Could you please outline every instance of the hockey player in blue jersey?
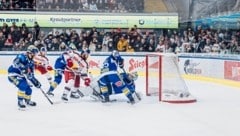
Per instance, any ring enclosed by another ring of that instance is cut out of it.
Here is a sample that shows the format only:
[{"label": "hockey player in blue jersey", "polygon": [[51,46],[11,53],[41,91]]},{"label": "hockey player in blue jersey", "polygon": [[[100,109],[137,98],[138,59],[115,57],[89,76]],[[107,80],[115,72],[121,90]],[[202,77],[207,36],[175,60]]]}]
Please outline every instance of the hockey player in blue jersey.
[{"label": "hockey player in blue jersey", "polygon": [[8,69],[8,80],[12,83],[19,89],[17,94],[18,104],[19,108],[23,109],[26,108],[26,105],[32,106],[36,106],[36,102],[35,102],[31,100],[32,90],[30,86],[28,81],[30,81],[36,88],[40,88],[41,87],[41,83],[35,78],[34,73],[34,62],[33,60],[34,54],[35,56],[38,51],[38,50],[34,45],[30,45],[27,49],[27,51],[25,54],[21,54],[17,55],[15,59],[14,58],[13,63]]},{"label": "hockey player in blue jersey", "polygon": [[61,83],[64,72],[64,71],[68,65],[70,68],[73,64],[72,60],[71,59],[72,54],[73,52],[71,48],[69,48],[65,51],[56,59],[54,67],[54,80],[51,84],[49,89],[47,93],[47,95],[52,96],[54,96],[53,92],[57,86]]},{"label": "hockey player in blue jersey", "polygon": [[[138,76],[137,72],[127,73],[124,72],[119,74],[121,79],[122,79],[123,83],[125,84],[132,94],[135,93],[135,81],[137,80]],[[119,94],[124,92],[122,90],[124,86],[120,87],[119,87],[114,84],[113,83],[112,88],[113,92],[110,94]]]},{"label": "hockey player in blue jersey", "polygon": [[[124,93],[129,100],[132,104],[141,100],[141,96],[140,94],[136,92],[135,81],[137,80],[138,76],[137,72],[126,73],[125,71],[123,72],[118,74],[120,79],[121,80],[123,85],[120,86],[115,84],[111,84],[112,83],[110,80],[106,80],[106,79],[108,75],[107,75],[104,73],[97,77],[91,80],[91,82],[84,92],[87,93],[84,95],[89,95],[96,100],[99,100],[103,102],[113,101],[111,100],[105,100],[110,98],[106,97],[106,92],[104,93],[102,93],[101,88],[103,88],[105,84],[105,88],[107,83],[111,85],[111,91],[108,90],[108,87],[106,88],[108,97],[109,96],[112,95],[120,94]],[[102,97],[103,95],[104,97],[104,98]]]},{"label": "hockey player in blue jersey", "polygon": [[101,69],[101,73],[100,77],[98,81],[100,89],[101,94],[104,96],[104,101],[102,102],[109,102],[109,95],[112,94],[112,87],[116,88],[117,91],[125,94],[126,96],[133,105],[135,102],[132,96],[131,90],[130,89],[128,85],[124,82],[122,80],[118,72],[118,67],[123,69],[124,65],[124,60],[120,55],[118,51],[114,50],[109,57],[106,58],[103,64],[103,68]]}]

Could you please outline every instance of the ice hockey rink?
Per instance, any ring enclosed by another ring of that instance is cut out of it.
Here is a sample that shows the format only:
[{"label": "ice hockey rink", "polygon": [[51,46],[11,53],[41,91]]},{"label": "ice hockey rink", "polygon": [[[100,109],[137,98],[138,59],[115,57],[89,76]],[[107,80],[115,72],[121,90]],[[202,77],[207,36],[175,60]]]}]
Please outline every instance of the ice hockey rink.
[{"label": "ice hockey rink", "polygon": [[[87,98],[80,100],[72,101],[68,103],[60,103],[53,105],[49,103],[40,90],[33,88],[33,94],[32,99],[37,102],[38,106],[24,111],[19,111],[17,107],[16,93],[18,89],[8,82],[6,75],[0,75],[1,88],[0,93],[0,132],[2,136],[15,136],[19,135],[24,136],[239,136],[240,134],[239,128],[240,118],[240,89],[237,87],[232,87],[213,83],[209,83],[201,81],[185,80],[192,95],[196,97],[197,101],[196,103],[183,104],[173,104],[158,102],[157,97],[147,97],[143,95],[143,100],[135,105],[131,105],[122,100],[108,104],[104,104],[99,102],[94,102]],[[143,78],[139,78],[136,83],[138,91],[144,94],[145,90],[145,83]],[[60,96],[62,92],[63,83],[56,89],[53,101],[60,102]],[[44,77],[39,77],[41,82],[43,83],[43,90],[47,90],[48,85]]]}]

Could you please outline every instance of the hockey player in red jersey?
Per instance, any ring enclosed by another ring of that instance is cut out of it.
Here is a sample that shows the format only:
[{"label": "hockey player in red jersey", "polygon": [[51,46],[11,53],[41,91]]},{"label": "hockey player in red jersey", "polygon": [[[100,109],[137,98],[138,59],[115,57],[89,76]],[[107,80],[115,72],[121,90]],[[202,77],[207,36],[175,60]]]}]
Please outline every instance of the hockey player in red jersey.
[{"label": "hockey player in red jersey", "polygon": [[34,60],[35,71],[36,70],[40,72],[40,74],[45,75],[49,83],[50,85],[52,81],[52,78],[50,74],[50,71],[54,70],[53,69],[49,62],[49,60],[46,55],[47,53],[47,51],[45,47],[42,47],[40,50],[39,54],[36,55],[33,60]]}]

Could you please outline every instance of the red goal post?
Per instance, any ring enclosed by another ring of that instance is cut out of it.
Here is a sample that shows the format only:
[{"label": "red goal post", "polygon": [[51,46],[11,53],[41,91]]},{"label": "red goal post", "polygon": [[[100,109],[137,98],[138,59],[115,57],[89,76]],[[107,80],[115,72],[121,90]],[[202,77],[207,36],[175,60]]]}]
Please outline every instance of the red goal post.
[{"label": "red goal post", "polygon": [[157,96],[159,97],[159,101],[173,103],[191,103],[196,102],[196,99],[191,95],[185,82],[180,73],[178,65],[178,58],[176,54],[165,53],[161,54],[160,53],[157,53],[153,54],[146,54],[146,95],[149,96]]}]

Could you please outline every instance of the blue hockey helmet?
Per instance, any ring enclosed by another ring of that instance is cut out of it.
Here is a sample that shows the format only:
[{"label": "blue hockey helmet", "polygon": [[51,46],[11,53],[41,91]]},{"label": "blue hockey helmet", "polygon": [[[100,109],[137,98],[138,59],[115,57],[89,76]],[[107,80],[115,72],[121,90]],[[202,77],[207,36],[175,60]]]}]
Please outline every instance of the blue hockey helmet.
[{"label": "blue hockey helmet", "polygon": [[85,50],[84,48],[81,52],[81,56],[83,54],[90,54],[90,51],[87,47]]},{"label": "blue hockey helmet", "polygon": [[46,55],[47,51],[48,50],[44,47],[41,47],[40,50],[40,52],[42,55]]},{"label": "blue hockey helmet", "polygon": [[36,54],[39,52],[38,48],[36,46],[32,45],[30,45],[27,49],[27,53],[31,53],[35,55]]},{"label": "blue hockey helmet", "polygon": [[48,50],[44,47],[41,47],[40,50],[40,52],[46,52]]}]

